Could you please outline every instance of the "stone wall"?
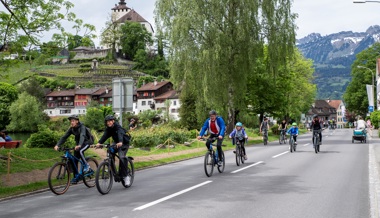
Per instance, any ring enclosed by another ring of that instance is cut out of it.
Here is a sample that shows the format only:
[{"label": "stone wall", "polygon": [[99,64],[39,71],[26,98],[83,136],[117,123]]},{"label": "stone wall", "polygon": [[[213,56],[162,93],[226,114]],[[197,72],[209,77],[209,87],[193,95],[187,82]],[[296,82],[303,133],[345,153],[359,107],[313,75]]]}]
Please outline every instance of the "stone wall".
[{"label": "stone wall", "polygon": [[73,60],[78,59],[84,59],[101,58],[106,57],[108,52],[111,49],[100,49],[102,50],[85,51],[78,51],[73,59]]}]

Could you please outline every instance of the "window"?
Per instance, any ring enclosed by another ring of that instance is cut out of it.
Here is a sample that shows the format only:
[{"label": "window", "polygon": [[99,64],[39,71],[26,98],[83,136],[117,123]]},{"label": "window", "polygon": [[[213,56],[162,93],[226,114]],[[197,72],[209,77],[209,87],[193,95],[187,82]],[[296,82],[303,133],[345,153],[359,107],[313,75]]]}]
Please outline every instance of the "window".
[{"label": "window", "polygon": [[58,97],[57,100],[62,100],[62,97]]},{"label": "window", "polygon": [[100,98],[100,101],[103,102],[104,102],[104,98]]},{"label": "window", "polygon": [[52,113],[52,111],[49,111],[50,116]]},{"label": "window", "polygon": [[71,100],[71,97],[67,97],[67,96],[62,99],[66,100]]},{"label": "window", "polygon": [[70,114],[71,112],[71,110],[60,110],[60,114]]},{"label": "window", "polygon": [[173,101],[173,105],[176,106],[176,101]]},{"label": "window", "polygon": [[83,113],[86,113],[86,110],[83,110]]},{"label": "window", "polygon": [[55,98],[52,97],[48,97],[47,100],[51,101]]},{"label": "window", "polygon": [[151,92],[151,96],[154,97],[155,96],[154,92]]},{"label": "window", "polygon": [[173,108],[172,110],[171,108],[171,113],[175,113],[176,111],[177,110]]},{"label": "window", "polygon": [[148,105],[151,105],[151,101],[148,101]]},{"label": "window", "polygon": [[111,96],[109,99],[108,97],[108,101],[113,102],[111,101],[113,100]]},{"label": "window", "polygon": [[146,104],[146,101],[142,101],[141,104],[143,106],[147,105]]}]

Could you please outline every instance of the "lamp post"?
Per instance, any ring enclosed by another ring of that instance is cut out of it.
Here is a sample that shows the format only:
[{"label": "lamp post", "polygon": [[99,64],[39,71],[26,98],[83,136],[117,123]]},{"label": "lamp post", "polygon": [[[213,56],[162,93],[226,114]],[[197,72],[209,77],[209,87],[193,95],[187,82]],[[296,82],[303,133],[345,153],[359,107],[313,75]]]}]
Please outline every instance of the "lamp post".
[{"label": "lamp post", "polygon": [[353,3],[380,3],[380,1],[375,1],[368,0],[364,1],[353,1]]},{"label": "lamp post", "polygon": [[[374,106],[373,104],[374,110],[375,110],[377,103],[375,100],[374,82],[375,78],[374,80],[375,75],[374,73],[370,68],[362,66],[357,66],[357,68],[366,69],[370,71],[371,72],[372,80],[372,84],[373,98],[373,102]],[[377,93],[376,94],[377,96]]]}]

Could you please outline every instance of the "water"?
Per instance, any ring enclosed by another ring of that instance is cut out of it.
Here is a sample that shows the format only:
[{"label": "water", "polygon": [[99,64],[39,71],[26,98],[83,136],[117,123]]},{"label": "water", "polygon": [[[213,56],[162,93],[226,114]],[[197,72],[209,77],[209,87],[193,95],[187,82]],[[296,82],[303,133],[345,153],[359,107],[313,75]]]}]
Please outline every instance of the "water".
[{"label": "water", "polygon": [[22,140],[22,142],[21,146],[24,147],[25,144],[28,139],[32,133],[11,133],[7,134],[13,139],[11,140]]}]

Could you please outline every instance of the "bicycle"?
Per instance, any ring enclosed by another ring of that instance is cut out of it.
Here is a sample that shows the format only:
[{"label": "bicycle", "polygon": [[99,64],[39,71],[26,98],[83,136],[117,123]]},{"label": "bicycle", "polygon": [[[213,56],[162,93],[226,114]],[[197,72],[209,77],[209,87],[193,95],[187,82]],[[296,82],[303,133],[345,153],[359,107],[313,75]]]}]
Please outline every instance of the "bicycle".
[{"label": "bicycle", "polygon": [[[233,138],[233,144],[236,144],[236,147],[234,153],[235,153],[235,157],[237,166],[240,166],[240,164],[244,164],[245,158],[244,159],[244,154],[242,146],[240,140],[236,138]],[[248,139],[245,139],[245,143],[247,140]]]},{"label": "bicycle", "polygon": [[280,132],[279,140],[279,144],[286,144],[287,140],[286,139],[286,130],[285,129],[281,129]]},{"label": "bicycle", "polygon": [[115,155],[119,160],[119,165],[122,164],[120,158],[117,154],[117,148],[113,145],[108,144],[100,146],[107,148],[107,156],[99,166],[96,172],[95,181],[97,189],[102,195],[109,193],[113,185],[113,181],[117,182],[121,182],[124,187],[127,188],[131,187],[134,180],[134,170],[133,157],[124,157],[128,160],[126,161],[127,165],[127,182],[118,174],[121,173],[117,170],[115,162]]},{"label": "bicycle", "polygon": [[267,145],[268,143],[268,130],[266,129],[264,129],[262,130],[263,138],[264,145]]},{"label": "bicycle", "polygon": [[315,152],[316,153],[320,152],[320,138],[319,133],[323,130],[313,130],[313,144]]},{"label": "bicycle", "polygon": [[296,145],[293,137],[295,135],[291,134],[290,135],[289,143],[289,147],[291,154],[294,150],[295,153],[296,149]]},{"label": "bicycle", "polygon": [[[95,156],[88,156],[85,158],[87,162],[93,170],[83,175],[83,171],[85,165],[82,160],[77,158],[69,152],[75,149],[73,148],[63,148],[59,150],[66,152],[62,157],[62,161],[55,163],[49,171],[48,176],[48,184],[51,191],[57,195],[64,194],[68,189],[70,185],[70,179],[72,171],[77,178],[82,179],[84,184],[89,188],[94,187],[95,185],[95,171],[98,166],[97,160],[93,158]],[[79,171],[78,166],[74,163],[78,160],[81,166]]]},{"label": "bicycle", "polygon": [[[219,173],[223,173],[225,166],[225,158],[223,150],[222,153],[222,164],[220,167],[218,164],[218,151],[213,149],[213,144],[211,143],[208,151],[206,152],[204,161],[204,165],[205,175],[206,173],[207,177],[211,177],[213,173],[214,167],[217,166]],[[218,138],[213,138],[209,139],[213,142]]]}]

